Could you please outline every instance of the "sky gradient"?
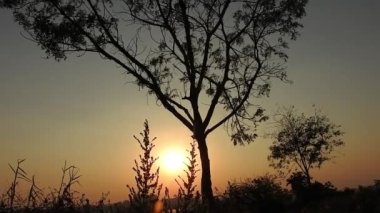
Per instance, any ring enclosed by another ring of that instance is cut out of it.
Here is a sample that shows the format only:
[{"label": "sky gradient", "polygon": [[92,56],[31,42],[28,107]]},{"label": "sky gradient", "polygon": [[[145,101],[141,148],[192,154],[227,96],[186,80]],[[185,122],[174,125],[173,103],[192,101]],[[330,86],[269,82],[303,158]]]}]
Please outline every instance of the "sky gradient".
[{"label": "sky gradient", "polygon": [[[0,113],[0,194],[11,182],[11,172],[7,164],[15,164],[17,159],[27,158],[23,165],[28,174],[36,176],[37,184],[45,189],[58,187],[61,169],[65,161],[80,168],[81,185],[78,189],[92,199],[98,199],[102,192],[109,192],[112,201],[127,199],[128,191],[125,184],[134,184],[132,168],[134,159],[138,158],[139,148],[133,137],[143,130],[143,121],[148,118],[152,137],[157,137],[155,154],[159,156],[171,149],[185,149],[189,147],[191,133],[178,121],[161,107],[157,106],[154,99],[128,82],[121,70],[112,63],[99,59],[99,55],[89,54],[81,57],[71,56],[65,61],[59,62],[44,59],[44,54],[36,44],[21,37],[22,29],[13,21],[9,11],[0,10]],[[313,103],[324,111],[334,123],[342,125],[346,145],[335,154],[337,158],[311,173],[319,181],[330,181],[338,187],[372,184],[373,179],[380,179],[380,74],[379,70],[380,52],[380,0],[311,0],[307,7],[307,14],[303,21],[304,27],[298,40],[290,43],[287,70],[293,85],[275,81],[269,98],[258,100],[270,115],[280,106],[294,105],[300,112],[311,113]],[[213,185],[222,189],[229,180],[238,180],[276,172],[268,166],[267,156],[269,152],[270,138],[259,137],[256,142],[245,146],[234,146],[221,127],[208,137]],[[175,190],[174,175],[161,169],[161,182]],[[272,130],[273,124],[269,121],[260,126],[260,137]]]}]

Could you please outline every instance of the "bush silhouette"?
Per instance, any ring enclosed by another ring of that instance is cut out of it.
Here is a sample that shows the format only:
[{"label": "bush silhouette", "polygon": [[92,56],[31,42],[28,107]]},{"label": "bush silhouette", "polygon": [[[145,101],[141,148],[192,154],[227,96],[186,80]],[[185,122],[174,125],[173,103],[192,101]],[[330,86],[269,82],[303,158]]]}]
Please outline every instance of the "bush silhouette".
[{"label": "bush silhouette", "polygon": [[282,212],[284,208],[287,204],[286,203],[289,198],[289,193],[281,187],[274,176],[266,175],[253,179],[249,179],[245,181],[236,183],[228,183],[228,186],[224,195],[225,197],[225,201],[224,205],[226,205],[230,212],[255,212],[253,213],[265,212],[269,213],[273,212]]}]

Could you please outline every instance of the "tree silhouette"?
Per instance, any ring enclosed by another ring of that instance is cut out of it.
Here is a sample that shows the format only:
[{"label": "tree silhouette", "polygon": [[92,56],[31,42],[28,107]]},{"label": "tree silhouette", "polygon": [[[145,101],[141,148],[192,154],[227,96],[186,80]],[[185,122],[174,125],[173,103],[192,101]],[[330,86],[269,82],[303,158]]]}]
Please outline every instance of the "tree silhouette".
[{"label": "tree silhouette", "polygon": [[332,158],[331,153],[337,147],[344,145],[344,143],[341,139],[343,133],[340,129],[340,127],[332,123],[326,115],[322,114],[320,110],[315,110],[314,114],[308,117],[303,114],[297,114],[293,106],[280,114],[280,118],[277,122],[278,126],[278,131],[273,134],[274,141],[270,149],[271,152],[268,158],[271,162],[271,166],[278,169],[290,169],[290,166],[296,166],[301,173],[293,177],[305,177],[307,185],[311,186],[311,180],[310,169],[317,167],[320,168],[323,163]]},{"label": "tree silhouette", "polygon": [[81,55],[86,52],[98,53],[102,59],[111,60],[125,72],[139,87],[147,89],[148,93],[155,96],[158,103],[166,109],[191,131],[198,144],[202,168],[201,189],[204,201],[212,203],[213,197],[208,150],[206,140],[207,136],[220,126],[225,125],[234,144],[242,144],[252,142],[256,137],[255,128],[258,123],[267,120],[263,110],[256,102],[256,98],[268,95],[272,77],[285,81],[286,75],[283,64],[287,59],[286,51],[290,39],[294,40],[298,35],[298,29],[303,26],[298,22],[305,14],[305,7],[307,0],[198,0],[77,0],[0,0],[0,6],[12,10],[16,21],[28,32],[31,39],[38,43],[48,56],[57,60],[66,59],[67,54],[75,52]]}]

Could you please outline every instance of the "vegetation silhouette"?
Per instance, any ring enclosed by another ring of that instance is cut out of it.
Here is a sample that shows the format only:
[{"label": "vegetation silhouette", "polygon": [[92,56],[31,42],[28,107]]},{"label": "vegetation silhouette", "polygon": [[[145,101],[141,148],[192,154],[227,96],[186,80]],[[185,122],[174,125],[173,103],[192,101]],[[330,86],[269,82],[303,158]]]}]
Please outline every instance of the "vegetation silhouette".
[{"label": "vegetation silhouette", "polygon": [[[17,160],[17,166],[13,167],[9,165],[14,175],[14,178],[8,191],[0,197],[0,212],[67,212],[74,211],[78,205],[76,195],[78,192],[72,189],[73,185],[79,184],[79,179],[82,175],[79,175],[79,169],[73,165],[69,166],[65,163],[62,169],[62,175],[60,184],[58,189],[52,189],[49,193],[44,195],[43,190],[36,185],[35,178],[34,176],[30,179],[25,171],[21,166],[25,159]],[[31,184],[25,199],[17,192],[17,187],[21,180]]]},{"label": "vegetation silhouette", "polygon": [[79,184],[79,179],[82,175],[79,175],[79,169],[76,167],[72,165],[71,166],[67,166],[66,160],[62,169],[62,174],[60,186],[58,190],[56,190],[56,193],[51,193],[52,197],[52,203],[54,208],[57,209],[64,208],[62,209],[68,208],[73,209],[75,208],[74,197],[75,191],[72,190],[73,185],[78,184]]},{"label": "vegetation silhouette", "polygon": [[14,169],[10,164],[8,164],[14,175],[14,177],[10,187],[9,188],[7,192],[8,198],[8,203],[9,207],[11,210],[13,209],[16,196],[16,188],[19,183],[19,180],[24,180],[29,182],[30,180],[27,176],[27,174],[21,166],[21,164],[26,160],[24,159],[20,159],[18,160],[17,161],[17,165]]},{"label": "vegetation silhouette", "polygon": [[200,211],[200,204],[199,206],[200,198],[199,191],[195,192],[196,188],[195,182],[196,178],[196,174],[199,170],[197,168],[198,166],[196,158],[197,157],[196,148],[195,149],[196,142],[194,141],[190,143],[191,150],[187,150],[189,154],[187,157],[189,163],[185,163],[186,167],[184,170],[186,176],[185,178],[178,176],[179,180],[175,179],[176,182],[179,187],[177,197],[178,202],[177,207],[177,212],[184,212],[182,213],[195,212]]},{"label": "vegetation silhouette", "polygon": [[152,156],[152,151],[155,146],[153,142],[157,138],[150,139],[149,135],[150,133],[148,122],[149,121],[145,120],[144,125],[144,129],[142,133],[140,133],[141,139],[135,136],[134,137],[140,146],[142,152],[139,156],[139,162],[135,159],[135,165],[132,170],[136,173],[135,180],[137,189],[128,185],[127,186],[130,192],[129,197],[132,212],[144,213],[145,212],[151,212],[154,207],[155,203],[159,201],[160,193],[163,185],[158,183],[159,179],[159,167],[154,171],[153,165],[157,162],[158,158]]},{"label": "vegetation silhouette", "polygon": [[[290,0],[242,1],[220,0],[207,1],[189,0],[167,0],[163,1],[139,0],[112,1],[108,0],[93,1],[89,0],[0,0],[0,7],[9,9],[13,12],[15,19],[29,35],[29,38],[39,44],[48,57],[52,57],[58,61],[67,58],[67,54],[78,52],[79,57],[87,53],[98,53],[102,59],[110,60],[123,70],[131,80],[157,98],[157,102],[167,110],[193,133],[193,138],[197,141],[201,162],[201,190],[203,201],[209,203],[211,211],[214,197],[212,189],[209,154],[206,139],[208,135],[220,126],[225,125],[234,144],[243,144],[251,142],[256,138],[255,128],[257,124],[267,119],[263,109],[257,104],[256,98],[269,95],[272,79],[287,81],[283,64],[288,58],[285,51],[288,47],[288,40],[295,40],[299,34],[300,19],[305,16],[305,6],[308,0]],[[224,111],[216,116],[217,110]]]},{"label": "vegetation silhouette", "polygon": [[[210,211],[206,203],[201,202],[202,197],[198,193],[194,194],[195,188],[194,181],[196,177],[197,169],[195,142],[190,143],[188,162],[185,171],[186,177],[176,180],[180,188],[178,194],[171,200],[168,189],[165,189],[165,194],[161,199],[160,192],[162,185],[158,184],[159,176],[159,169],[152,169],[157,159],[152,156],[151,152],[154,147],[154,139],[150,139],[149,122],[145,121],[141,139],[135,137],[141,148],[142,153],[132,169],[136,174],[135,178],[137,189],[128,186],[130,193],[129,202],[112,203],[107,199],[108,193],[103,193],[99,200],[91,204],[84,194],[78,197],[78,193],[72,186],[79,184],[79,169],[74,166],[68,166],[66,162],[63,167],[60,186],[46,194],[36,185],[33,175],[30,179],[27,173],[21,166],[25,159],[17,161],[16,166],[10,166],[13,176],[9,189],[0,194],[0,213],[40,212],[45,213],[95,213],[144,212],[171,213],[176,212],[197,213],[206,213]],[[308,177],[304,173],[299,171],[292,174],[288,181],[291,186],[290,190],[282,186],[278,177],[269,174],[236,182],[229,182],[224,192],[215,198],[214,211],[228,213],[242,212],[253,213],[323,213],[343,212],[352,213],[377,213],[380,209],[380,180],[376,180],[372,186],[360,186],[355,189],[346,188],[340,191],[329,182],[323,184],[316,181],[309,183]],[[31,185],[27,196],[22,196],[18,191],[18,186],[22,180]]]},{"label": "vegetation silhouette", "polygon": [[252,179],[248,179],[244,181],[238,182],[228,183],[227,188],[224,194],[223,208],[228,212],[283,212],[289,204],[290,196],[287,190],[283,189],[280,184],[273,175],[264,175],[266,176],[259,177]]},{"label": "vegetation silhouette", "polygon": [[291,181],[300,183],[304,181],[310,186],[312,185],[312,178],[310,174],[310,169],[315,168],[320,168],[324,162],[329,161],[333,156],[330,154],[337,148],[344,145],[344,143],[341,138],[343,134],[339,126],[332,123],[327,116],[323,114],[320,110],[314,109],[314,115],[308,116],[302,113],[298,115],[293,106],[289,108],[278,114],[278,119],[276,122],[278,126],[276,132],[272,134],[274,140],[272,145],[270,147],[270,154],[268,158],[271,163],[270,166],[276,169],[285,170],[283,169],[291,170],[295,167],[296,172],[301,172],[293,174]]}]

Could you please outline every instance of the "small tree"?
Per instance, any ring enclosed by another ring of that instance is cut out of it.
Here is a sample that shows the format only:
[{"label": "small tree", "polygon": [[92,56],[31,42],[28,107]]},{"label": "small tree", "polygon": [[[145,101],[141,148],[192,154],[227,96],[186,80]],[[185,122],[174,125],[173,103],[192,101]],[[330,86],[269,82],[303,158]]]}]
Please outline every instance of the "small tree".
[{"label": "small tree", "polygon": [[140,164],[135,160],[135,165],[133,168],[136,174],[135,178],[137,190],[135,188],[128,185],[127,186],[130,192],[129,197],[132,208],[138,212],[150,212],[152,207],[154,203],[158,200],[162,186],[162,184],[158,184],[159,176],[159,166],[154,172],[153,165],[159,159],[152,156],[152,149],[156,146],[152,143],[156,138],[150,140],[149,135],[149,127],[147,119],[144,123],[144,131],[140,135],[144,138],[141,140],[135,136],[134,137],[139,144],[143,152],[143,155],[139,155]]},{"label": "small tree", "polygon": [[277,169],[290,169],[294,166],[306,176],[307,183],[310,187],[311,183],[310,169],[315,168],[320,168],[323,163],[332,158],[331,153],[337,147],[344,145],[344,143],[341,139],[343,133],[340,129],[340,126],[333,124],[326,115],[322,114],[320,110],[315,110],[314,114],[308,117],[303,114],[297,114],[294,109],[294,107],[292,107],[279,114],[280,117],[277,121],[278,127],[277,131],[273,135],[274,139],[273,143],[270,147],[271,152],[268,158],[271,162],[271,166]]}]

